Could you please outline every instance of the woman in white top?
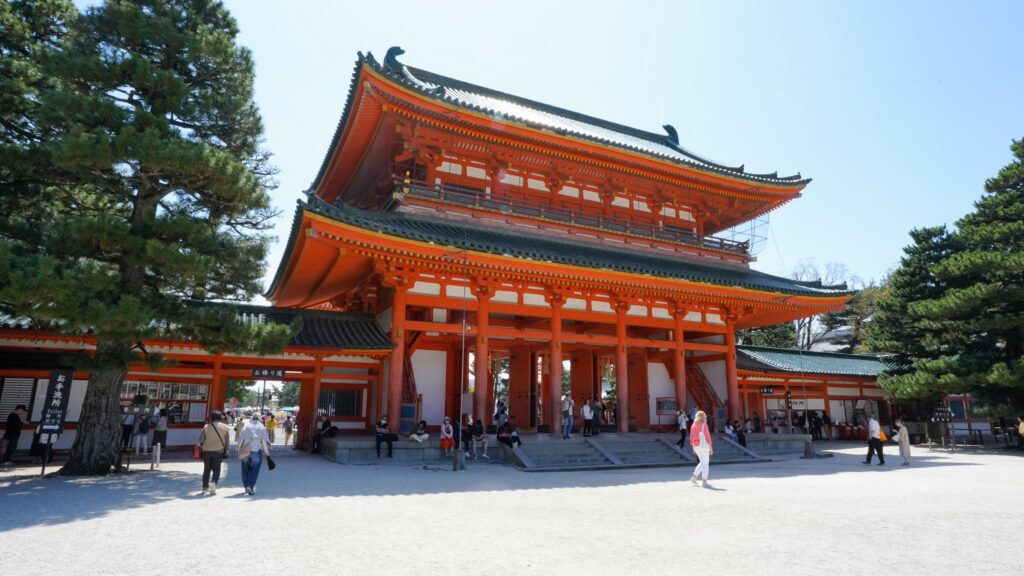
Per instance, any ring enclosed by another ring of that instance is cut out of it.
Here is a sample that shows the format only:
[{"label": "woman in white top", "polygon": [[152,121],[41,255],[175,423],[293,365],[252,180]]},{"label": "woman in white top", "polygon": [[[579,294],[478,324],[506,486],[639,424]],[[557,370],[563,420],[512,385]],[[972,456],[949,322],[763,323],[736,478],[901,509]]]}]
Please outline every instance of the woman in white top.
[{"label": "woman in white top", "polygon": [[270,444],[266,428],[261,421],[260,414],[254,413],[248,424],[238,436],[238,455],[241,461],[241,472],[243,485],[247,494],[254,495],[255,491],[255,486],[263,460],[264,456],[270,457]]}]

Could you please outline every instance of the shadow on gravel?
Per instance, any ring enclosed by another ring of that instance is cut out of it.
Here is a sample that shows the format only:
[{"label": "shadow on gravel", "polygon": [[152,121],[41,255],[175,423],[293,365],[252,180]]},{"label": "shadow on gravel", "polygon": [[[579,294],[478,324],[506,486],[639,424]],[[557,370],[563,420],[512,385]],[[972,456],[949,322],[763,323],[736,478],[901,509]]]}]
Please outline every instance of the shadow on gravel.
[{"label": "shadow on gravel", "polygon": [[29,526],[58,524],[101,517],[114,510],[149,506],[171,499],[187,498],[197,492],[198,475],[175,471],[135,472],[99,477],[68,478],[57,476],[19,476],[4,478],[0,488],[0,508],[3,512],[4,521],[0,525],[0,533]]},{"label": "shadow on gravel", "polygon": [[[228,460],[218,496],[199,495],[201,463],[181,460],[172,463],[180,469],[165,469],[99,477],[68,478],[53,476],[43,479],[28,475],[31,469],[0,478],[0,533],[32,526],[53,525],[97,518],[122,510],[158,506],[169,501],[194,501],[207,512],[223,498],[225,507],[271,500],[315,498],[386,497],[478,492],[627,486],[654,483],[688,483],[692,465],[668,467],[566,472],[527,473],[496,463],[467,462],[467,471],[454,474],[448,461],[415,464],[391,462],[341,465],[301,452],[277,455],[278,467],[273,471],[262,468],[254,498],[242,494],[236,457]],[[928,468],[984,466],[980,463],[958,460],[945,452],[937,454],[924,449],[916,450],[910,467],[901,467],[897,453],[888,453],[886,466],[862,465],[863,453],[846,445],[830,458],[778,460],[766,463],[715,466],[712,461],[710,492],[728,494],[719,483],[748,478],[768,479],[855,473],[882,484],[888,474],[905,474]],[[191,469],[182,472],[181,465]]]}]

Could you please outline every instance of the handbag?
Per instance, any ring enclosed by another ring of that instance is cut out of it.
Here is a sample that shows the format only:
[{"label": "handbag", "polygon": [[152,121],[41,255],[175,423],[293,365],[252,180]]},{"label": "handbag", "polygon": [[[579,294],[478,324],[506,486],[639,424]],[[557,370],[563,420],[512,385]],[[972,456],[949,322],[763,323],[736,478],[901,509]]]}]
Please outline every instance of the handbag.
[{"label": "handbag", "polygon": [[268,454],[267,459],[267,465],[269,470],[273,470],[276,468],[276,464],[272,457],[271,458]]},{"label": "handbag", "polygon": [[202,453],[202,449],[201,445],[197,444],[193,446],[191,458],[195,460],[203,460]]}]

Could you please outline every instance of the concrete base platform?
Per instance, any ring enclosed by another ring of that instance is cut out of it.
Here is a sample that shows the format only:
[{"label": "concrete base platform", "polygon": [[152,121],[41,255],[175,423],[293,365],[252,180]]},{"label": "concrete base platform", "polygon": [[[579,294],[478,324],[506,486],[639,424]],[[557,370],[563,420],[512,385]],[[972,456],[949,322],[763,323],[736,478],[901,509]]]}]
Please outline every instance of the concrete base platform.
[{"label": "concrete base platform", "polygon": [[[378,460],[375,438],[371,437],[338,437],[323,439],[321,443],[322,456],[330,461],[345,464]],[[430,439],[422,443],[416,443],[404,437],[397,441],[393,442],[392,457],[388,458],[387,443],[381,443],[381,454],[379,460],[384,461],[388,460],[405,463],[436,463],[451,461],[451,456],[443,454],[438,440]],[[519,464],[504,445],[489,441],[487,454],[491,460],[506,463]]]}]

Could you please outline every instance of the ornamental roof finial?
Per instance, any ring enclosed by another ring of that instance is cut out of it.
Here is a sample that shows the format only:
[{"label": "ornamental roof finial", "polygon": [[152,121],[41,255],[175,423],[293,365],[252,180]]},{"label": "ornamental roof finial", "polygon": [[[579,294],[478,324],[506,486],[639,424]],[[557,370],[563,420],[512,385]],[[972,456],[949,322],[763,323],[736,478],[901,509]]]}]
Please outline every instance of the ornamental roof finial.
[{"label": "ornamental roof finial", "polygon": [[384,59],[383,65],[386,70],[390,70],[396,73],[401,73],[403,66],[397,59],[397,57],[404,54],[405,52],[400,46],[393,46],[388,49]]}]

